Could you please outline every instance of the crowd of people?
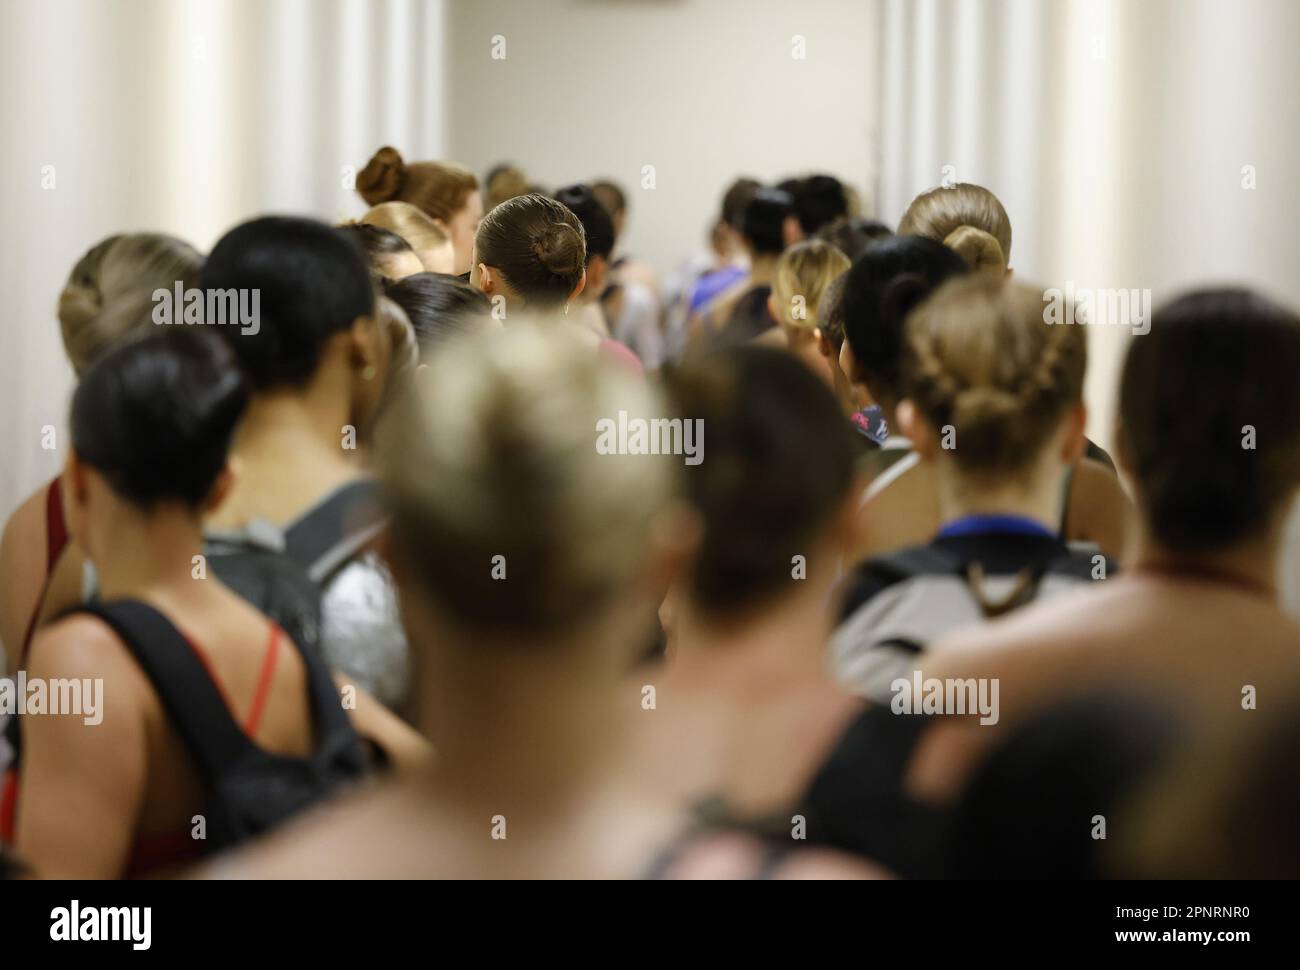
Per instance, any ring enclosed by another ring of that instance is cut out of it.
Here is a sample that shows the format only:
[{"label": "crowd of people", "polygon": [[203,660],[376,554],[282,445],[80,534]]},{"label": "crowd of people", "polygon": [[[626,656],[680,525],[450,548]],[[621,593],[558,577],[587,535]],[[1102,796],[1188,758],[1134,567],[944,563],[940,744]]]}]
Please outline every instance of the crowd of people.
[{"label": "crowd of people", "polygon": [[[634,201],[613,181],[595,178],[547,191],[508,163],[480,178],[460,164],[407,160],[384,146],[357,175],[366,214],[343,225],[264,215],[231,227],[207,254],[164,233],[123,233],[95,243],[71,270],[56,313],[75,377],[62,472],[10,513],[0,548],[0,632],[10,705],[1,707],[0,869],[13,876],[772,878],[1291,876],[1300,875],[1300,840],[1290,759],[1300,732],[1300,627],[1279,605],[1277,568],[1284,523],[1300,484],[1300,318],[1249,289],[1197,289],[1168,300],[1129,345],[1120,383],[1113,457],[1086,436],[1087,325],[1049,321],[1044,287],[1013,272],[1011,217],[990,190],[964,182],[922,192],[894,228],[863,216],[851,188],[824,173],[727,186],[701,254],[662,274],[624,248]],[[159,319],[158,291],[201,294],[205,325]],[[255,294],[255,326],[231,326],[218,311]],[[605,448],[600,428],[637,426]]]}]

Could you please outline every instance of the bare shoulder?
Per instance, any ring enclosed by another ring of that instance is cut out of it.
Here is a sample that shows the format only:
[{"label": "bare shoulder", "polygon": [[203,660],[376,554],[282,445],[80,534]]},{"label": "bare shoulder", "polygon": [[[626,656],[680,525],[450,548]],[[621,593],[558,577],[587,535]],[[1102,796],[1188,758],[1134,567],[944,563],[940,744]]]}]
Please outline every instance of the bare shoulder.
[{"label": "bare shoulder", "polygon": [[411,833],[404,813],[402,789],[398,783],[386,783],[345,796],[339,800],[317,808],[266,837],[216,859],[188,873],[189,878],[248,880],[374,878],[396,873],[392,866],[395,853],[409,860],[413,854],[404,839]]},{"label": "bare shoulder", "polygon": [[12,555],[29,553],[33,542],[40,542],[45,533],[45,506],[49,488],[47,484],[31,494],[17,506],[6,521],[0,540],[0,558],[7,558]]},{"label": "bare shoulder", "polygon": [[50,624],[42,629],[33,640],[29,665],[33,671],[45,671],[70,676],[104,676],[105,672],[135,667],[129,656],[114,632],[101,620],[88,614],[75,614]]},{"label": "bare shoulder", "polygon": [[1094,628],[1130,595],[1131,591],[1118,581],[1097,582],[1026,606],[1002,618],[978,625],[961,628],[938,639],[930,649],[932,660],[927,666],[927,672],[940,676],[947,669],[961,669],[982,661],[1009,661],[1026,652],[1039,654],[1075,640],[1077,635]]},{"label": "bare shoulder", "polygon": [[[940,519],[936,488],[929,466],[918,462],[896,473],[887,483],[866,498],[858,514],[862,537],[861,558],[888,553],[908,546],[928,541],[938,527]],[[881,475],[890,474],[890,468]]]}]

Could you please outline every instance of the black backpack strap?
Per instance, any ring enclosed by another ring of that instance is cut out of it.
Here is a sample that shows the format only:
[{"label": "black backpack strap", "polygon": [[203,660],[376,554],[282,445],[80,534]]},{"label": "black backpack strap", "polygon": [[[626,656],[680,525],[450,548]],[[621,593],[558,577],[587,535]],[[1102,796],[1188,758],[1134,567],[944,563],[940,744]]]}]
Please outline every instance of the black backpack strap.
[{"label": "black backpack strap", "polygon": [[360,480],[341,487],[288,527],[284,534],[286,554],[303,568],[314,582],[321,585],[336,571],[382,532],[387,520],[378,499],[378,484],[371,480]]},{"label": "black backpack strap", "polygon": [[359,744],[360,738],[342,704],[338,688],[328,666],[322,658],[290,638],[286,638],[294,645],[303,661],[310,701],[315,743],[313,757],[320,756],[331,757],[343,749]]},{"label": "black backpack strap", "polygon": [[859,564],[848,578],[838,622],[844,623],[861,607],[885,589],[920,575],[946,574],[963,575],[964,563],[948,550],[931,545],[916,545],[872,558]]},{"label": "black backpack strap", "polygon": [[228,768],[255,748],[234,719],[224,699],[195,650],[180,632],[162,613],[145,603],[133,599],[79,605],[63,614],[87,613],[98,618],[112,629],[142,667],[163,704],[172,726],[194,756],[206,780],[213,783],[228,772]]}]

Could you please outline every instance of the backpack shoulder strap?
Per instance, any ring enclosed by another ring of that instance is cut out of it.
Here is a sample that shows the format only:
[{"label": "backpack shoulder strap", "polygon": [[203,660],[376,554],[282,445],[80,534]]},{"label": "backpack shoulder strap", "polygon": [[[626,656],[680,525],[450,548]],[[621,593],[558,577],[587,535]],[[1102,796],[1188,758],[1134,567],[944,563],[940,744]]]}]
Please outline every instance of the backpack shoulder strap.
[{"label": "backpack shoulder strap", "polygon": [[949,551],[931,544],[925,544],[908,547],[873,558],[865,564],[865,568],[880,579],[898,582],[923,574],[962,574],[965,565],[960,558]]},{"label": "backpack shoulder strap", "polygon": [[849,576],[841,608],[840,621],[846,620],[864,604],[889,587],[920,575],[949,574],[962,576],[965,564],[956,556],[947,550],[929,544],[908,547],[869,559],[859,564]]},{"label": "backpack shoulder strap", "polygon": [[284,534],[286,554],[303,568],[314,582],[321,584],[381,532],[386,524],[386,517],[378,500],[378,484],[371,480],[360,480],[341,487],[289,526]]},{"label": "backpack shoulder strap", "polygon": [[225,774],[229,766],[255,748],[235,721],[226,703],[194,649],[181,633],[162,613],[145,603],[133,600],[82,604],[62,614],[86,613],[97,617],[114,631],[144,670],[162,702],[172,725],[197,760],[205,778],[211,782]]}]

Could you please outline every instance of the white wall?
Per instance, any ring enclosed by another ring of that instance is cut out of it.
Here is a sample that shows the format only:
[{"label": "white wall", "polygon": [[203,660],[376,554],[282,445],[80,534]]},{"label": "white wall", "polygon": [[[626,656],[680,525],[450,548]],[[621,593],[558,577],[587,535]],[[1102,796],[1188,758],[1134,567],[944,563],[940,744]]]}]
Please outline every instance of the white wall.
[{"label": "white wall", "polygon": [[[537,0],[525,3],[508,0],[458,0],[449,6],[449,153],[482,175],[497,161],[513,161],[548,188],[608,175],[625,187],[631,201],[626,248],[666,271],[700,245],[726,185],[739,174],[769,180],[814,169],[829,172],[865,190],[874,176],[876,2],[872,0],[745,0]],[[656,189],[641,189],[642,166],[655,165]],[[492,59],[492,37],[505,37],[505,59]],[[806,60],[793,57],[795,34],[806,39]]]},{"label": "white wall", "polygon": [[[67,275],[78,256],[106,234],[134,230],[161,230],[185,237],[205,251],[230,225],[263,211],[302,212],[332,219],[356,209],[355,195],[345,187],[344,165],[359,166],[385,140],[405,145],[418,155],[439,155],[443,136],[442,38],[444,0],[0,0],[0,130],[5,138],[0,171],[0,291],[4,298],[4,347],[0,365],[0,517],[55,473],[61,464],[64,422],[72,376],[62,352],[54,306]],[[55,451],[41,449],[41,428],[49,424],[58,429]],[[54,188],[42,188],[45,166],[53,166]]]}]

